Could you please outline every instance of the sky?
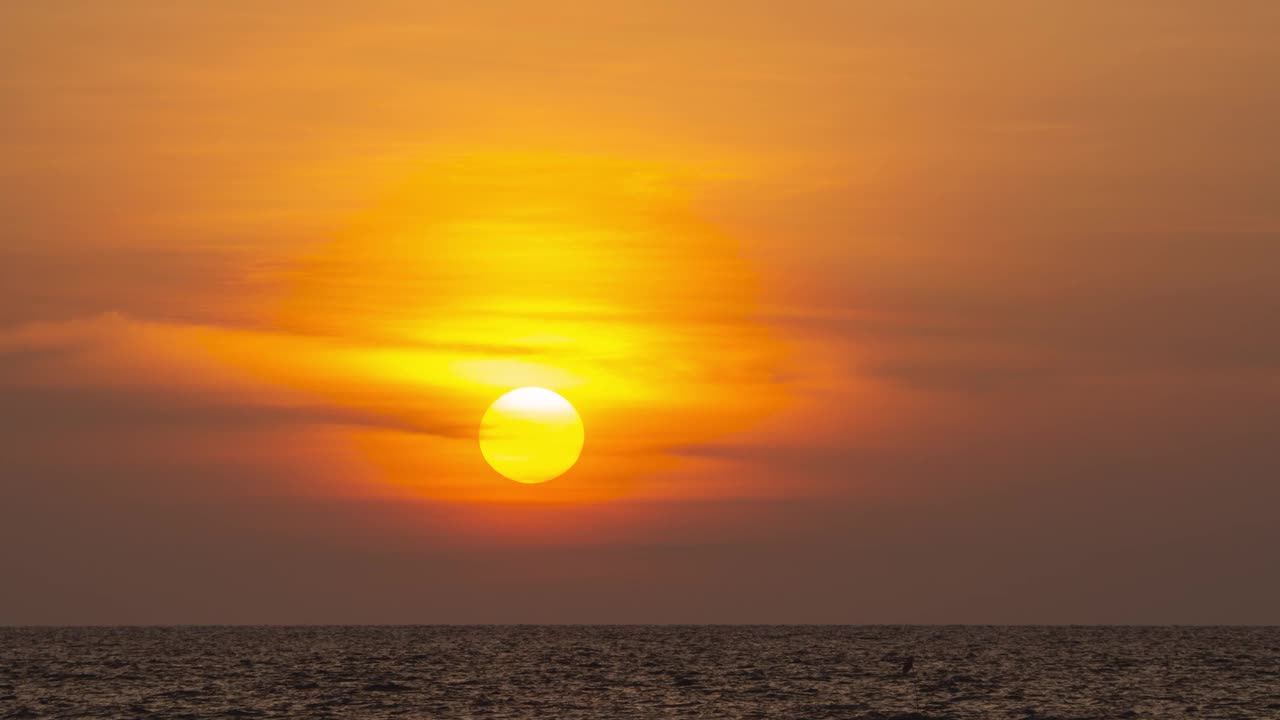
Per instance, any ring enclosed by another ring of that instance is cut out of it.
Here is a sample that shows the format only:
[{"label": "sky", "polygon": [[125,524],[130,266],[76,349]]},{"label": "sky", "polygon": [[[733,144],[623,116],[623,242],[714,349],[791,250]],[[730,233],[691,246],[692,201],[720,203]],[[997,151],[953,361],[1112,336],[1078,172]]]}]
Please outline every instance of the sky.
[{"label": "sky", "polygon": [[[0,8],[0,624],[387,623],[1280,623],[1280,95],[1280,5],[1267,0],[779,2],[165,2],[56,0]],[[567,474],[538,486],[509,482],[486,465],[476,441],[481,415],[499,395],[520,386],[549,387],[574,403],[586,428],[583,456]]]}]

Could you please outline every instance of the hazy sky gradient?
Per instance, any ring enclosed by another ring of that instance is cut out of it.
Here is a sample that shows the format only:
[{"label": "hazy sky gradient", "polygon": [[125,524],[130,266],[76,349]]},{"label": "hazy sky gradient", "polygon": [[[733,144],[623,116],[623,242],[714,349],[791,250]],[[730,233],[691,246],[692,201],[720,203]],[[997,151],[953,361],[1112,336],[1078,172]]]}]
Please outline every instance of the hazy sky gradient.
[{"label": "hazy sky gradient", "polygon": [[[1268,1],[691,3],[121,2],[9,3],[0,15],[0,532],[0,623],[687,622],[1280,623],[1280,179],[1280,4]],[[518,383],[556,386],[583,411],[588,445],[579,468],[545,486],[517,486],[492,475],[474,444],[484,406]]]}]

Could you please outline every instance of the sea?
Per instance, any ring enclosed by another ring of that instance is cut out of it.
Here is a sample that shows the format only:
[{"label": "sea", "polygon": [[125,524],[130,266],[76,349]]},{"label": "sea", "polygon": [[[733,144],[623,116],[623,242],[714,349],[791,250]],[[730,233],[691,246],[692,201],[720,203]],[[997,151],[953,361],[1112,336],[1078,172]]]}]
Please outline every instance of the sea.
[{"label": "sea", "polygon": [[417,626],[203,627],[0,628],[0,718],[488,718],[543,719],[715,718],[896,720],[1185,718],[1280,719],[1280,627],[787,626]]}]

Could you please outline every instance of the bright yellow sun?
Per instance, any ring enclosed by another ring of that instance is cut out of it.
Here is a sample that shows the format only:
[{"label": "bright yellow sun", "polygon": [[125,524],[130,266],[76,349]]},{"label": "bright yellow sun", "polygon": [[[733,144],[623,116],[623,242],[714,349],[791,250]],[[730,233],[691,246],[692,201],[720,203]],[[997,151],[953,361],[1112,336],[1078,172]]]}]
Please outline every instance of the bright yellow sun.
[{"label": "bright yellow sun", "polygon": [[493,402],[482,418],[479,437],[481,451],[486,461],[501,475],[520,483],[541,483],[558,477],[571,468],[579,458],[584,442],[584,428],[579,414],[564,397],[547,389],[535,387],[523,387],[508,392]]}]

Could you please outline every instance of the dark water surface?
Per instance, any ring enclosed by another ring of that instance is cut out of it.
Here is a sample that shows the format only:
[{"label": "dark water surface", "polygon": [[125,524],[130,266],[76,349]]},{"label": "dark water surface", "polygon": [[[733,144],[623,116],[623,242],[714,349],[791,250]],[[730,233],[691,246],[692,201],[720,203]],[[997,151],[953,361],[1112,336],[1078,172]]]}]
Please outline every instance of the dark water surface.
[{"label": "dark water surface", "polygon": [[[0,628],[0,718],[207,718],[230,717],[351,718],[1134,718],[1280,718],[1280,628],[1243,628],[771,626],[739,627],[552,626],[422,627],[183,628]],[[901,657],[915,655],[915,673],[900,676]]]}]

